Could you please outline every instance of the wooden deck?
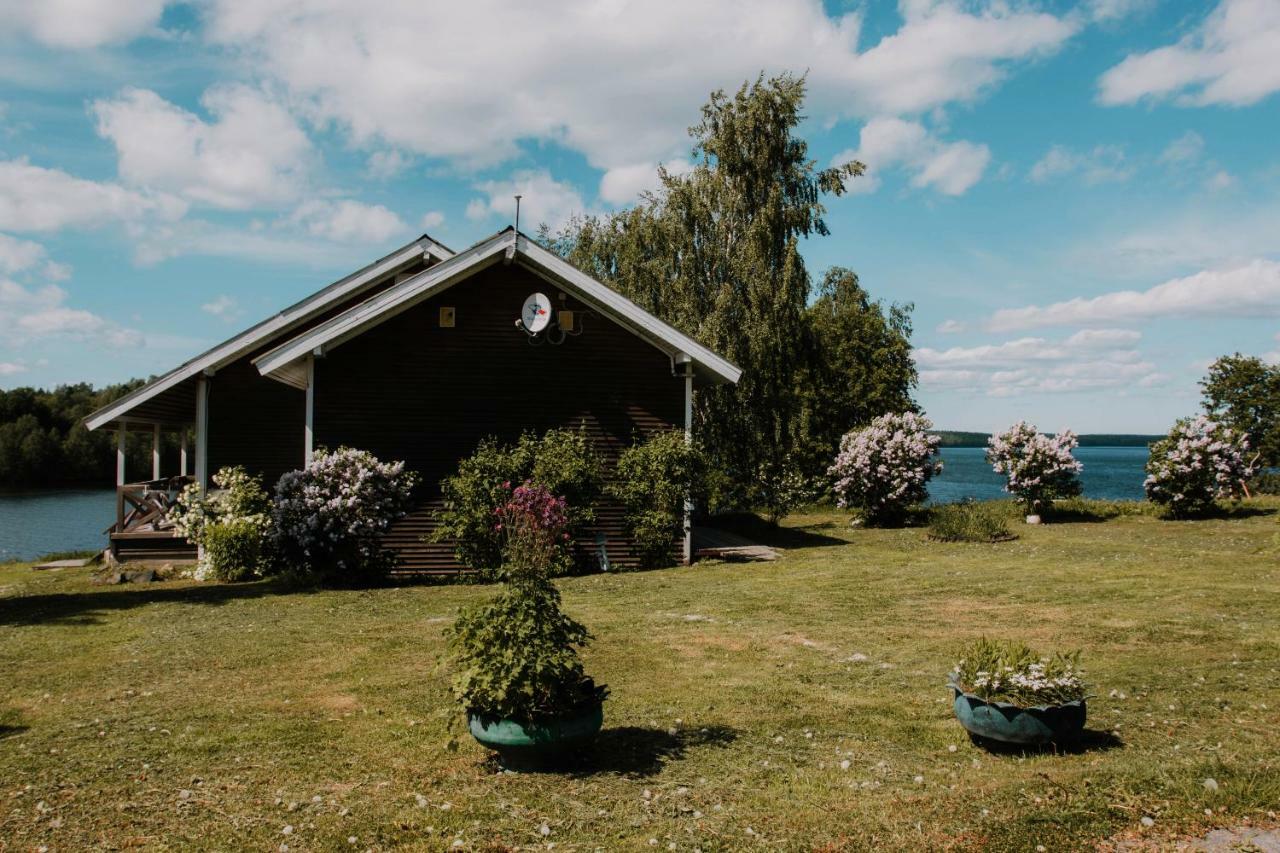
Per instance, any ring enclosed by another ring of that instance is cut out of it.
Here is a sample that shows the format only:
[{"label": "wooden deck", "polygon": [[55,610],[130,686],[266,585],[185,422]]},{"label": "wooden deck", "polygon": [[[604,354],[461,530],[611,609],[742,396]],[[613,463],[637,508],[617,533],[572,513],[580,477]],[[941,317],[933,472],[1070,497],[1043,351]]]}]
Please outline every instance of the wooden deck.
[{"label": "wooden deck", "polygon": [[177,534],[167,516],[181,490],[195,479],[188,475],[122,485],[117,487],[117,519],[105,532],[109,535],[108,560],[113,563],[152,562],[193,562],[196,558],[196,547]]}]

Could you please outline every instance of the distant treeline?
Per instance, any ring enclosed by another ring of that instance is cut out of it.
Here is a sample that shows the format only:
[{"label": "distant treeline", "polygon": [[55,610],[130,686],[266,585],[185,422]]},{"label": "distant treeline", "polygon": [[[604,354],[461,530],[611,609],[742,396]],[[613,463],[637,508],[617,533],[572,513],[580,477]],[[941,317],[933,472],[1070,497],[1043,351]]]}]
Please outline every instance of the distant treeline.
[{"label": "distant treeline", "polygon": [[[1153,435],[1121,434],[1085,434],[1079,436],[1079,446],[1084,447],[1146,447],[1163,436]],[[990,433],[938,430],[933,433],[941,438],[940,447],[986,447]]]},{"label": "distant treeline", "polygon": [[[114,483],[116,436],[111,430],[87,431],[81,421],[86,415],[142,385],[144,380],[139,379],[98,389],[87,383],[61,386],[51,390],[23,387],[0,392],[0,488],[8,487],[92,485],[107,487]],[[132,434],[127,443],[126,470],[131,479],[142,479],[150,474],[150,435]]]}]

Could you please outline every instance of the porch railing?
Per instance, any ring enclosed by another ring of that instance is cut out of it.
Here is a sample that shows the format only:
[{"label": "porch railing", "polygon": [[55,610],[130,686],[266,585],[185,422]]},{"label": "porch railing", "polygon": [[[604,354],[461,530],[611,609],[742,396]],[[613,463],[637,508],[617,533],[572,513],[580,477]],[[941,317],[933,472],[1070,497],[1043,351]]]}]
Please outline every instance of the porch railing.
[{"label": "porch railing", "polygon": [[160,533],[172,530],[172,523],[167,516],[181,491],[189,484],[195,482],[195,478],[188,475],[121,485],[116,488],[116,522],[103,532],[111,534]]}]

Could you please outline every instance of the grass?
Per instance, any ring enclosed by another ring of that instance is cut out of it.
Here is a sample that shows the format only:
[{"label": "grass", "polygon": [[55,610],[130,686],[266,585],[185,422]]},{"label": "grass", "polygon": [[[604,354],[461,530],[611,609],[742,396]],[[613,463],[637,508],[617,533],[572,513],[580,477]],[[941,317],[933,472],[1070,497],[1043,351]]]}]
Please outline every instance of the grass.
[{"label": "grass", "polygon": [[1015,535],[1011,532],[1008,507],[992,502],[963,501],[933,507],[930,512],[929,538],[943,542],[995,543],[1012,539]]},{"label": "grass", "polygon": [[[0,849],[162,848],[442,849],[461,839],[465,848],[674,849],[1084,849],[1121,834],[1162,842],[1211,827],[1273,822],[1280,793],[1280,556],[1275,538],[1280,501],[1268,497],[1224,518],[1178,523],[1132,512],[1093,522],[1021,527],[1017,541],[988,545],[933,543],[922,529],[852,529],[841,513],[815,513],[791,519],[778,538],[789,547],[775,564],[704,564],[665,571],[564,579],[566,609],[592,627],[598,639],[585,653],[588,671],[612,687],[601,744],[570,773],[501,773],[465,732],[440,661],[443,631],[458,607],[492,593],[484,586],[418,586],[359,591],[289,592],[268,584],[93,587],[87,569],[35,573],[20,564],[0,569]],[[1040,648],[1078,648],[1094,690],[1087,747],[1073,753],[992,753],[970,743],[952,717],[945,679],[959,645],[982,636],[1020,639]]]}]

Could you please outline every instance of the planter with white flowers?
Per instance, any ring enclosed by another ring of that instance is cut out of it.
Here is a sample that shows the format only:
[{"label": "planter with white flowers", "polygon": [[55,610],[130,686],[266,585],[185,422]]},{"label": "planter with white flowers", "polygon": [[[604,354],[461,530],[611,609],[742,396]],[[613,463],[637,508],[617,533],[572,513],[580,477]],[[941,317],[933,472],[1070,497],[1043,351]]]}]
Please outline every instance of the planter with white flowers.
[{"label": "planter with white flowers", "polygon": [[954,712],[961,725],[977,740],[983,739],[1016,745],[1068,744],[1080,738],[1086,721],[1087,688],[1079,664],[1079,652],[1041,656],[1022,643],[988,641],[984,638],[968,646],[950,677]]}]

